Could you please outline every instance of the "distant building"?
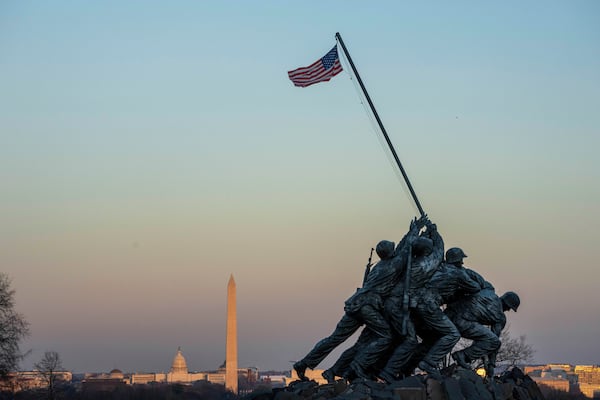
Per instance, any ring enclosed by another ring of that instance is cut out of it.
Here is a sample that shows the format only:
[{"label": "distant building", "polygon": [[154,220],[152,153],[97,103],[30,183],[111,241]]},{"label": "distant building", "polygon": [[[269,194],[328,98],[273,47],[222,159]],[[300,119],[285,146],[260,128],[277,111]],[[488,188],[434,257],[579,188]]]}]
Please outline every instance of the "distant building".
[{"label": "distant building", "polygon": [[207,374],[203,372],[189,372],[186,361],[179,347],[174,358],[169,373],[137,373],[131,374],[129,382],[131,384],[167,383],[173,383],[190,384],[196,381],[203,380],[207,380]]},{"label": "distant building", "polygon": [[85,374],[82,382],[82,390],[87,391],[102,391],[111,392],[117,388],[126,386],[128,384],[128,380],[123,373],[123,372],[117,369],[114,369],[107,374]]},{"label": "distant building", "polygon": [[264,374],[266,375],[261,375],[260,380],[261,383],[269,386],[272,388],[282,388],[286,386],[287,385],[290,378],[288,376],[284,375],[268,374]]},{"label": "distant building", "polygon": [[151,373],[137,372],[139,373],[134,373],[130,375],[130,379],[129,383],[134,385],[137,384],[146,384],[162,382],[166,382],[166,374],[162,373]]},{"label": "distant building", "polygon": [[579,379],[579,388],[586,397],[596,399],[600,399],[600,366],[596,365],[576,365],[575,368],[575,372]]},{"label": "distant building", "polygon": [[585,396],[591,399],[600,399],[600,366],[594,365],[581,365],[559,364],[545,364],[547,365],[529,366],[525,366],[523,371],[527,374],[539,385],[542,390],[546,387],[571,393],[581,393]]},{"label": "distant building", "polygon": [[[226,369],[225,365],[215,371],[199,372],[189,372],[186,361],[180,348],[179,347],[174,358],[169,373],[148,373],[140,372],[131,374],[126,381],[133,385],[137,384],[166,383],[191,384],[198,381],[206,381],[216,384],[225,385],[226,379]],[[237,369],[238,377],[244,377],[245,380],[250,381],[257,379],[257,372],[253,368]]]},{"label": "distant building", "polygon": [[524,372],[530,376],[538,385],[542,391],[549,389],[559,390],[568,393],[573,393],[578,392],[577,379],[577,375],[574,374],[574,366],[567,364],[546,364],[548,365],[528,366],[524,366]]},{"label": "distant building", "polygon": [[185,358],[184,358],[180,348],[179,347],[176,355],[175,355],[170,371],[166,376],[166,381],[169,383],[191,383],[195,381],[202,380],[206,380],[206,374],[201,372],[194,372],[190,373],[187,366]]},{"label": "distant building", "polygon": [[[36,370],[32,371],[26,371],[10,372],[5,380],[0,380],[0,391],[19,392],[19,391],[43,388],[47,387],[47,382],[39,371]],[[57,384],[67,384],[72,382],[72,373],[68,371],[56,371],[54,374]]]}]

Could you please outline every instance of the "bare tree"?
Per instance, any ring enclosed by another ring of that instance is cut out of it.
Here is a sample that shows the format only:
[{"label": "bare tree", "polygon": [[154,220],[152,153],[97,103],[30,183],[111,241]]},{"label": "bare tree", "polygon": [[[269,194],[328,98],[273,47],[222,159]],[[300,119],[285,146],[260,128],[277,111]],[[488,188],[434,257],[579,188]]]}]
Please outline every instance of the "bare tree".
[{"label": "bare tree", "polygon": [[0,271],[0,377],[4,378],[10,371],[15,370],[25,354],[20,351],[19,342],[29,334],[29,325],[23,316],[15,311],[14,306],[14,291],[11,287],[11,279],[4,273]]},{"label": "bare tree", "polygon": [[53,351],[46,351],[43,358],[39,362],[34,365],[34,367],[39,373],[47,386],[48,400],[54,400],[56,393],[56,382],[59,375],[57,372],[64,370],[59,354]]},{"label": "bare tree", "polygon": [[504,365],[507,367],[513,367],[519,364],[527,363],[533,361],[533,356],[535,351],[531,345],[526,342],[526,336],[522,335],[517,338],[510,336],[509,329],[504,329],[500,337],[502,344],[498,352],[496,361],[498,365]]},{"label": "bare tree", "polygon": [[[500,338],[501,342],[501,346],[496,356],[496,365],[508,368],[513,367],[519,364],[524,364],[533,361],[533,356],[535,351],[531,345],[526,342],[526,336],[522,335],[517,338],[510,336],[509,324],[507,325],[501,334]],[[461,338],[452,351],[461,350],[471,345],[472,341],[468,339]],[[473,360],[473,367],[476,369],[484,367],[483,360]],[[444,361],[444,366],[450,365],[453,361],[448,354]]]},{"label": "bare tree", "polygon": [[[456,362],[451,358],[451,353],[462,350],[468,347],[472,344],[472,340],[461,337],[452,350],[452,352],[445,355],[442,361],[442,367],[445,368]],[[480,368],[483,364],[482,360],[474,360],[473,367],[476,369]]]}]

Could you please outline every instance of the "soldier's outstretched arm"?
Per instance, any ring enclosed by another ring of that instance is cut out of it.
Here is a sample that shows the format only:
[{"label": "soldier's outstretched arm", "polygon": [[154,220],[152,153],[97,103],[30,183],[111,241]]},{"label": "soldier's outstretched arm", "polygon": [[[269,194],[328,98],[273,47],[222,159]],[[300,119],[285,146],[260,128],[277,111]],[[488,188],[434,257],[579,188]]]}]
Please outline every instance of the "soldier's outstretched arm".
[{"label": "soldier's outstretched arm", "polygon": [[467,271],[463,271],[462,277],[459,281],[459,287],[466,293],[473,294],[478,292],[482,289],[478,282],[470,278],[466,272]]},{"label": "soldier's outstretched arm", "polygon": [[470,278],[475,281],[480,285],[481,289],[488,289],[494,291],[495,291],[495,289],[493,285],[488,281],[483,278],[482,275],[475,271],[469,268],[465,268],[465,270]]},{"label": "soldier's outstretched arm", "polygon": [[429,221],[427,216],[423,215],[418,219],[416,218],[411,221],[409,228],[409,230],[400,241],[395,249],[394,256],[400,255],[401,250],[407,252],[407,244],[413,245],[412,244],[417,237],[422,228],[425,227],[427,222]]},{"label": "soldier's outstretched arm", "polygon": [[437,225],[428,220],[427,226],[426,224],[428,234],[430,238],[433,242],[433,248],[431,254],[428,256],[430,259],[439,263],[443,260],[444,254],[444,243],[443,239],[439,233],[437,229]]}]

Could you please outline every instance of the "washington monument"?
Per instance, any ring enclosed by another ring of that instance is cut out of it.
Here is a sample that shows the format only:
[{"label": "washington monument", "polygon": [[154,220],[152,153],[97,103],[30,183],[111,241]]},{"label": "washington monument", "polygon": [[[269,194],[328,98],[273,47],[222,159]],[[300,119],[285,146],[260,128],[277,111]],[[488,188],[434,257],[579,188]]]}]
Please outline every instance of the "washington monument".
[{"label": "washington monument", "polygon": [[237,326],[236,303],[236,285],[232,274],[229,279],[227,291],[227,314],[226,337],[226,358],[225,385],[226,389],[236,394],[238,393],[238,369],[237,346]]}]

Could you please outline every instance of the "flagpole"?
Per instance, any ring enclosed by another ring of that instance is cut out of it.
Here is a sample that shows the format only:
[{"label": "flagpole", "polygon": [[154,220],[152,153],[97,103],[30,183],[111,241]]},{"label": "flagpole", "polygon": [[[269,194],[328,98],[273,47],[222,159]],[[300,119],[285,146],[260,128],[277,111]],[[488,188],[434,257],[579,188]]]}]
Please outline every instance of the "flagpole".
[{"label": "flagpole", "polygon": [[425,215],[424,211],[409,180],[409,179],[402,165],[390,139],[383,125],[366,89],[348,51],[338,31],[335,36],[339,42],[348,61],[353,71],[372,111],[383,135],[395,160],[397,165],[400,170],[415,203],[421,216]]}]

